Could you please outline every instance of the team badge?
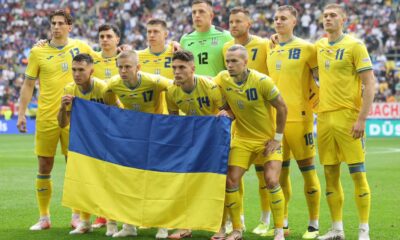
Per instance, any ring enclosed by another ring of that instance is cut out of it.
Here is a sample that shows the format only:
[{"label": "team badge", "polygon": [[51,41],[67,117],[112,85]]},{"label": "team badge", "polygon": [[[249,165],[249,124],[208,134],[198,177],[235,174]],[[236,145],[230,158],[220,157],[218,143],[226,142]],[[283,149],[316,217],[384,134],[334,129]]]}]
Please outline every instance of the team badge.
[{"label": "team badge", "polygon": [[218,39],[215,37],[213,37],[211,41],[211,45],[218,45]]},{"label": "team badge", "polygon": [[281,70],[281,66],[282,64],[281,60],[277,60],[276,63],[276,70]]},{"label": "team badge", "polygon": [[239,100],[237,100],[237,104],[239,108],[240,109],[244,109],[244,105],[243,101]]},{"label": "team badge", "polygon": [[110,69],[105,69],[105,74],[106,78],[110,78],[112,76],[111,71]]},{"label": "team badge", "polygon": [[330,62],[331,61],[327,60],[325,62],[325,69],[328,70],[329,70],[330,66]]},{"label": "team badge", "polygon": [[156,75],[160,75],[160,69],[155,69],[155,73]]},{"label": "team badge", "polygon": [[61,68],[62,66],[62,71],[65,72],[69,71],[68,70],[68,63],[64,63],[66,62],[62,63]]},{"label": "team badge", "polygon": [[132,104],[132,110],[136,111],[140,111],[141,107],[140,104]]}]

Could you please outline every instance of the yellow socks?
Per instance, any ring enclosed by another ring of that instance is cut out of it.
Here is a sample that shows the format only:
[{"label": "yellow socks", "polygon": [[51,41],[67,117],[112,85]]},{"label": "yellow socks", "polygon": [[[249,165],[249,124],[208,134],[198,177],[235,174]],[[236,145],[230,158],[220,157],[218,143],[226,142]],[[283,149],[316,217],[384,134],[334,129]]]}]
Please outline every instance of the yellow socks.
[{"label": "yellow socks", "polygon": [[324,167],[326,183],[326,196],[331,215],[332,222],[342,222],[342,213],[344,197],[342,186],[340,180],[340,164],[335,165],[325,165]]},{"label": "yellow socks", "polygon": [[269,189],[269,194],[270,204],[273,216],[275,227],[276,228],[283,228],[284,216],[284,210],[285,200],[283,192],[281,186],[278,185],[272,189]]},{"label": "yellow socks", "polygon": [[284,211],[284,218],[287,219],[288,219],[288,205],[292,195],[292,190],[290,178],[290,160],[288,161],[283,161],[282,163],[282,167],[280,175],[280,185],[282,189],[285,198]]},{"label": "yellow socks", "polygon": [[358,211],[360,223],[368,223],[369,220],[370,206],[371,197],[370,190],[367,180],[366,176],[364,163],[359,163],[361,164],[355,164],[349,165],[349,167],[350,173],[354,183],[355,191],[355,199]]},{"label": "yellow socks", "polygon": [[38,174],[36,180],[36,195],[39,207],[40,216],[48,216],[50,215],[49,210],[52,191],[52,183],[50,174]]},{"label": "yellow socks", "polygon": [[233,229],[242,229],[242,225],[240,216],[242,215],[240,214],[242,203],[242,199],[239,192],[239,187],[236,188],[228,188],[226,189],[225,202],[225,206],[229,212],[231,219],[233,227]]},{"label": "yellow socks", "polygon": [[319,218],[320,201],[321,193],[321,189],[319,180],[314,165],[309,166],[301,167],[300,166],[300,170],[303,176],[304,182],[304,192],[306,199],[308,207],[310,220],[318,220]]}]

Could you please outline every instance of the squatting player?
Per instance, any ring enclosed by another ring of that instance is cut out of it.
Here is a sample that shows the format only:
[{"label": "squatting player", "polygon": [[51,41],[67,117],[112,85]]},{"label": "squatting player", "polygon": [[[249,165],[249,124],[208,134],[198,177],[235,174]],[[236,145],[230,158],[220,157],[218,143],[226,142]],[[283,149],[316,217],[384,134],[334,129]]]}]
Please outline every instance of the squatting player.
[{"label": "squatting player", "polygon": [[[248,10],[242,7],[235,7],[230,10],[229,23],[229,30],[234,39],[224,44],[223,49],[224,59],[228,48],[235,44],[239,44],[245,47],[249,57],[247,67],[253,69],[263,74],[267,74],[267,67],[266,63],[267,57],[267,49],[268,40],[250,34],[251,23],[250,14]],[[259,194],[262,212],[260,219],[260,223],[252,232],[256,234],[266,234],[269,228],[270,216],[270,208],[268,200],[268,191],[265,183],[263,169],[263,163],[254,162],[257,177],[259,181]],[[243,198],[243,185],[242,183],[239,190]],[[243,209],[242,211],[242,222],[244,222]]]},{"label": "squatting player", "polygon": [[[51,224],[49,207],[53,189],[52,185],[51,174],[54,162],[54,157],[58,142],[61,142],[62,152],[66,157],[67,153],[69,128],[59,128],[57,121],[57,115],[65,85],[73,81],[71,70],[72,58],[80,53],[89,53],[92,51],[90,47],[82,41],[68,38],[69,33],[72,29],[72,18],[69,13],[63,10],[56,10],[49,16],[51,27],[51,40],[42,47],[35,47],[31,49],[25,74],[25,80],[21,89],[20,107],[19,109],[17,126],[20,132],[26,132],[26,123],[25,112],[28,104],[32,96],[36,79],[40,79],[40,91],[37,115],[36,118],[35,152],[38,157],[38,174],[36,180],[36,197],[38,202],[40,215],[39,221],[29,229],[32,230],[42,230],[50,228]],[[74,210],[71,225],[75,228],[79,221],[79,211]]]},{"label": "squatting player", "polygon": [[[239,193],[239,184],[243,175],[256,158],[263,158],[266,185],[269,191],[269,198],[274,219],[275,225],[275,240],[284,239],[283,230],[284,198],[282,190],[279,184],[279,176],[282,162],[281,145],[287,112],[286,106],[277,88],[269,77],[256,71],[247,68],[248,56],[246,48],[241,45],[234,45],[228,49],[226,56],[226,61],[227,71],[223,71],[216,76],[214,80],[220,87],[223,95],[236,118],[236,122],[230,150],[226,190],[225,211],[228,210],[231,217],[234,231],[225,239],[231,240],[238,239],[242,239],[242,224],[240,218],[241,205],[243,200]],[[214,235],[213,239],[225,238],[224,228],[222,227],[220,232]],[[273,108],[276,109],[276,121],[273,115]]]},{"label": "squatting player", "polygon": [[[117,59],[117,63],[119,71],[119,75],[111,79],[108,84],[108,90],[116,94],[123,105],[125,109],[142,112],[159,114],[163,113],[162,100],[162,92],[166,90],[168,86],[172,85],[172,81],[159,75],[157,75],[141,72],[137,52],[132,50],[133,51],[124,51],[119,54]],[[112,236],[117,237],[135,236],[138,234],[135,226],[128,224],[124,224],[122,230]]]},{"label": "squatting player", "polygon": [[367,116],[374,97],[374,90],[375,80],[369,55],[365,46],[361,41],[343,33],[343,26],[346,20],[345,10],[339,4],[329,4],[323,10],[323,25],[328,37],[323,38],[316,42],[318,60],[320,87],[320,104],[318,110],[317,128],[318,140],[318,149],[320,160],[324,167],[326,183],[326,196],[332,220],[332,229],[318,239],[344,239],[342,215],[344,197],[340,179],[340,165],[342,161],[348,165],[355,189],[355,199],[359,217],[359,240],[370,239],[369,234],[370,190],[366,177],[364,144],[365,140],[364,134]]},{"label": "squatting player", "polygon": [[[309,212],[309,217],[308,230],[303,234],[303,239],[313,239],[317,237],[319,233],[318,228],[319,211],[321,188],[314,164],[315,148],[313,134],[313,114],[309,99],[315,95],[310,96],[310,89],[314,81],[312,71],[317,76],[318,69],[316,50],[314,45],[294,36],[293,31],[297,21],[297,11],[293,6],[286,5],[277,8],[274,18],[275,28],[279,42],[273,49],[268,48],[268,68],[269,76],[273,79],[277,86],[288,107],[288,116],[283,138],[283,160],[282,169],[280,177],[280,184],[285,196],[285,213],[284,226],[285,234],[289,235],[288,222],[288,205],[291,195],[291,186],[289,174],[290,158],[292,153],[304,178],[304,190]],[[266,236],[272,236],[274,231],[270,231]]]},{"label": "squatting player", "polygon": [[195,58],[196,74],[215,77],[220,71],[225,69],[223,58],[222,50],[224,43],[232,39],[232,38],[228,32],[211,24],[214,16],[212,6],[212,2],[209,0],[194,0],[192,3],[192,18],[195,30],[196,31],[183,35],[180,41],[181,47],[192,52]]}]

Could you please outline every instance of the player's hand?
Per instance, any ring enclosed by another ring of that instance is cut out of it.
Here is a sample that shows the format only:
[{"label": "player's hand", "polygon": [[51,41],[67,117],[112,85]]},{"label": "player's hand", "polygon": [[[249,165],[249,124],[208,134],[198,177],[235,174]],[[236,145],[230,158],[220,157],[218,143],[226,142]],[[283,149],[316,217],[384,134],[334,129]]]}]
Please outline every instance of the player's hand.
[{"label": "player's hand", "polygon": [[119,46],[118,45],[117,52],[128,51],[133,50],[132,46],[131,46],[127,44],[123,44]]},{"label": "player's hand", "polygon": [[19,132],[23,133],[27,132],[26,123],[26,119],[25,115],[19,115],[18,118],[17,123],[17,127],[19,131]]},{"label": "player's hand", "polygon": [[174,52],[178,51],[182,49],[180,43],[175,41],[172,41],[171,43],[173,52]]},{"label": "player's hand", "polygon": [[74,96],[70,95],[65,95],[62,97],[61,106],[62,104],[62,108],[64,108],[72,103],[72,102],[74,98]]},{"label": "player's hand", "polygon": [[273,139],[272,139],[268,141],[267,142],[265,145],[265,149],[263,153],[264,156],[267,156],[271,154],[277,150],[281,148],[281,142],[279,142]]},{"label": "player's hand", "polygon": [[276,45],[280,44],[279,43],[278,34],[274,33],[276,34],[273,34],[270,38],[269,45],[272,50]]},{"label": "player's hand", "polygon": [[224,110],[220,110],[217,114],[217,115],[215,116],[220,117],[222,116],[227,117],[233,120],[235,119],[235,117],[232,111],[223,109]]},{"label": "player's hand", "polygon": [[354,124],[352,128],[351,133],[354,139],[362,138],[364,135],[365,128],[366,124],[365,120],[362,120],[358,119]]},{"label": "player's hand", "polygon": [[48,42],[49,41],[45,39],[41,39],[33,45],[35,46],[33,47],[44,47]]}]

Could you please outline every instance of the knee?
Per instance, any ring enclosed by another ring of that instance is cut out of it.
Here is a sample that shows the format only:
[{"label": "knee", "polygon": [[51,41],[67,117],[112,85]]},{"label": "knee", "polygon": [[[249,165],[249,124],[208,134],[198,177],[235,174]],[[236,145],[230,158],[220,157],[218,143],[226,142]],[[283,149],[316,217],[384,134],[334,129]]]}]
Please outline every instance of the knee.
[{"label": "knee", "polygon": [[39,174],[50,174],[52,170],[53,164],[53,160],[52,158],[40,157],[39,158]]},{"label": "knee", "polygon": [[268,189],[273,189],[277,186],[279,185],[279,178],[275,176],[266,176],[266,185]]}]

